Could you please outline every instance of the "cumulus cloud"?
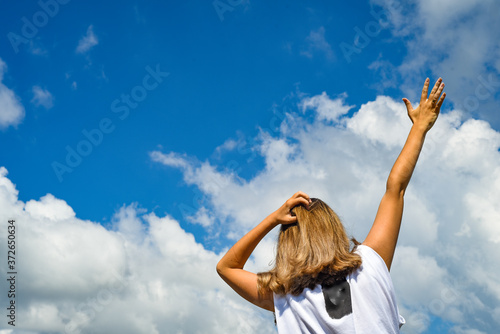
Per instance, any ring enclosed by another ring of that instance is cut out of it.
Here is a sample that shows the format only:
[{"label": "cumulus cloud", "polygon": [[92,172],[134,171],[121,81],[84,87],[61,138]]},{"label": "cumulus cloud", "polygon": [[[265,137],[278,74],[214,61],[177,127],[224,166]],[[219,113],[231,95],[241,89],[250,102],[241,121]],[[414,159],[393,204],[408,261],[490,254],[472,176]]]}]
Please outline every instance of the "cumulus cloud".
[{"label": "cumulus cloud", "polygon": [[[381,17],[391,23],[393,35],[397,38],[403,38],[408,50],[405,58],[396,70],[402,78],[401,88],[409,93],[414,94],[412,88],[428,74],[423,72],[431,70],[436,77],[441,76],[445,79],[449,100],[453,102],[457,108],[473,115],[480,114],[481,118],[489,120],[497,127],[500,123],[499,109],[500,75],[499,59],[500,49],[500,22],[494,14],[500,12],[500,2],[492,0],[481,1],[477,0],[443,1],[436,3],[429,0],[409,0],[405,1],[383,0],[371,0],[372,4],[382,6],[385,11]],[[387,69],[375,65],[371,68],[378,71]],[[409,11],[412,18],[408,20]]]},{"label": "cumulus cloud", "polygon": [[[23,331],[63,332],[69,328],[82,333],[158,333],[171,332],[194,333],[274,333],[275,329],[270,313],[250,305],[230,290],[216,274],[215,265],[227,247],[218,252],[208,249],[187,232],[185,226],[168,215],[160,216],[141,209],[139,204],[125,205],[114,214],[111,226],[107,229],[97,222],[82,220],[65,201],[48,194],[37,200],[20,201],[16,187],[7,176],[7,169],[0,167],[0,220],[17,219],[22,257],[19,263],[20,281],[24,297],[19,300]],[[463,112],[452,110],[441,114],[434,128],[428,133],[425,146],[406,195],[404,218],[392,273],[401,310],[408,322],[405,332],[424,333],[434,316],[450,323],[455,333],[490,333],[496,330],[500,296],[498,245],[500,238],[499,220],[500,186],[500,134],[484,121],[467,118]],[[349,233],[362,240],[369,230],[384,191],[387,175],[402,146],[411,123],[407,118],[404,104],[384,95],[362,105],[350,116],[345,111],[352,107],[325,94],[303,98],[282,122],[279,133],[272,134],[262,131],[255,138],[252,150],[262,157],[263,167],[249,178],[240,177],[235,170],[224,169],[210,161],[203,161],[185,154],[156,151],[149,153],[152,161],[182,171],[185,183],[198,188],[204,198],[203,206],[187,208],[186,221],[200,224],[209,236],[232,241],[240,237],[298,190],[323,199],[338,212]],[[267,269],[272,262],[277,229],[259,244],[246,268],[255,272]],[[0,238],[5,241],[7,229],[0,229]],[[6,282],[1,281],[0,288],[4,291]],[[315,117],[302,113],[304,108]]]},{"label": "cumulus cloud", "polygon": [[46,109],[49,109],[53,107],[53,97],[51,93],[46,89],[44,89],[39,86],[33,86],[32,90],[33,94],[33,97],[31,101],[35,106],[42,106]]},{"label": "cumulus cloud", "polygon": [[324,91],[321,95],[305,98],[301,101],[300,105],[304,113],[307,109],[314,109],[319,120],[337,121],[339,117],[347,113],[354,106],[345,106],[344,101],[347,96],[346,94],[343,94],[336,99],[332,100]]},{"label": "cumulus cloud", "polygon": [[[16,324],[16,329],[32,333],[50,332],[55,333],[213,333],[274,333],[274,326],[271,314],[258,313],[255,306],[248,305],[226,286],[216,273],[215,266],[221,255],[206,249],[181,227],[179,223],[169,216],[160,217],[139,208],[137,204],[125,205],[114,214],[111,227],[107,229],[97,222],[79,219],[72,208],[63,200],[48,194],[38,200],[20,201],[15,185],[7,178],[7,170],[0,166],[0,222],[15,219],[17,226],[17,242],[19,253],[17,286],[21,297],[16,300],[17,312],[22,315]],[[7,240],[6,227],[0,230],[0,239]],[[6,291],[6,280],[1,280],[0,289]],[[6,269],[3,265],[0,270],[2,277],[6,277]],[[1,249],[2,257],[6,257],[6,250]],[[1,313],[5,319],[5,309]]]},{"label": "cumulus cloud", "polygon": [[3,76],[7,69],[6,63],[0,58],[0,124],[0,129],[4,129],[10,126],[17,127],[17,125],[21,123],[24,118],[25,114],[24,108],[19,99],[16,95],[13,90],[7,87],[3,82]]},{"label": "cumulus cloud", "polygon": [[97,36],[94,34],[92,25],[90,25],[87,30],[86,35],[81,38],[76,49],[76,53],[83,54],[88,52],[88,51],[99,43]]},{"label": "cumulus cloud", "polygon": [[[500,298],[500,284],[498,280],[500,260],[496,255],[500,236],[498,227],[500,195],[500,134],[485,121],[467,118],[462,111],[452,110],[442,112],[434,128],[428,133],[425,146],[406,196],[405,213],[392,273],[403,314],[410,322],[406,328],[412,333],[422,333],[428,328],[431,318],[436,316],[453,324],[455,332],[493,332],[496,327],[492,314],[497,311]],[[209,161],[199,161],[193,157],[180,157],[177,153],[154,151],[155,161],[182,170],[186,183],[198,187],[211,205],[204,206],[192,217],[211,217],[222,222],[221,229],[229,239],[237,239],[299,189],[323,199],[338,212],[350,233],[362,240],[370,228],[385,187],[385,182],[391,167],[400,151],[411,125],[403,103],[383,95],[364,104],[351,116],[346,116],[347,105],[324,94],[299,100],[296,117],[284,119],[280,134],[259,133],[254,149],[264,160],[264,168],[249,179],[242,179],[233,171],[221,171]],[[262,270],[272,261],[274,240],[276,236],[275,231],[254,252],[255,268]],[[299,114],[304,108],[315,113],[314,119]]]}]

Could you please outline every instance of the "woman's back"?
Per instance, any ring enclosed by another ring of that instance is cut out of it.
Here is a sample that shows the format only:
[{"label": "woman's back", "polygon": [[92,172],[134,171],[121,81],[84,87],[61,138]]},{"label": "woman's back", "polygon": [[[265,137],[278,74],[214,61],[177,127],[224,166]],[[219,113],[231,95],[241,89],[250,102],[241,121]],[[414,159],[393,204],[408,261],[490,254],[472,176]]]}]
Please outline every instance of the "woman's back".
[{"label": "woman's back", "polygon": [[362,258],[362,266],[347,276],[345,280],[331,287],[318,285],[313,289],[306,288],[300,295],[296,296],[290,294],[284,295],[274,294],[274,302],[277,326],[280,333],[313,333],[399,333],[399,328],[405,321],[399,314],[391,278],[384,261],[373,249],[364,245],[359,245],[356,251]]}]

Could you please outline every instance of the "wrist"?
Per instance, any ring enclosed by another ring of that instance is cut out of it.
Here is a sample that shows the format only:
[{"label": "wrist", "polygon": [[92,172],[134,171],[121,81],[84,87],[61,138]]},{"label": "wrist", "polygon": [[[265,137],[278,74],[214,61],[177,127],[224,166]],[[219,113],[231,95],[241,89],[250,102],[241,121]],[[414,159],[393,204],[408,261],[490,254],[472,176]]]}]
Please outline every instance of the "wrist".
[{"label": "wrist", "polygon": [[264,219],[263,223],[271,230],[275,227],[281,224],[280,219],[279,221],[279,216],[277,212],[274,212],[272,213]]},{"label": "wrist", "polygon": [[273,228],[279,225],[280,225],[280,221],[278,215],[279,214],[273,213],[269,215],[267,221],[268,219],[268,225],[272,227],[270,228]]},{"label": "wrist", "polygon": [[411,129],[411,132],[415,132],[425,136],[426,134],[430,129],[431,128],[427,125],[422,124],[417,122],[414,122]]}]

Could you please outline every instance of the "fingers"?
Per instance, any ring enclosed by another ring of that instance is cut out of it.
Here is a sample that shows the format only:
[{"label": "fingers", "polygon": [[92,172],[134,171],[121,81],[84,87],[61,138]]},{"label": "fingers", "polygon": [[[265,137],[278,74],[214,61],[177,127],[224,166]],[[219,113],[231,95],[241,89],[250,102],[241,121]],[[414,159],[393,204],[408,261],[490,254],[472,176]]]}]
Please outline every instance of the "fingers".
[{"label": "fingers", "polygon": [[429,97],[433,96],[437,91],[441,84],[442,80],[442,78],[439,78],[436,82],[433,88],[432,89],[430,94]]},{"label": "fingers", "polygon": [[289,205],[290,209],[296,206],[301,204],[307,207],[311,201],[309,196],[305,193],[300,191],[296,193],[289,199]]},{"label": "fingers", "polygon": [[443,103],[446,96],[446,93],[443,93],[436,106],[438,110],[442,107],[441,106]]},{"label": "fingers", "polygon": [[291,212],[282,218],[281,224],[285,224],[285,225],[289,224],[294,223],[297,221],[297,218],[295,214],[292,213],[294,212],[289,211]]},{"label": "fingers", "polygon": [[312,202],[310,198],[306,193],[300,191],[291,196],[276,212],[275,210],[274,216],[277,222],[281,224],[288,224],[296,222],[297,218],[292,210],[295,207],[302,205],[308,209],[310,203]]},{"label": "fingers", "polygon": [[311,202],[311,201],[310,197],[306,194],[300,191],[296,193],[285,203],[286,207],[286,211],[287,210],[289,214],[289,218],[290,218],[294,219],[291,221],[295,221],[296,219],[295,215],[293,215],[291,210],[295,207],[301,205],[302,205],[307,208]]},{"label": "fingers", "polygon": [[436,82],[430,94],[429,95],[429,99],[432,101],[433,105],[436,105],[438,101],[440,95],[444,87],[444,85],[442,82],[442,78],[439,78]]},{"label": "fingers", "polygon": [[408,111],[414,110],[413,109],[413,108],[410,101],[408,99],[404,98],[403,97],[403,102],[404,102]]},{"label": "fingers", "polygon": [[296,192],[292,197],[293,198],[295,198],[301,196],[307,198],[309,198],[309,196],[305,193],[301,191]]},{"label": "fingers", "polygon": [[440,99],[439,98],[441,94],[443,91],[445,85],[443,84],[445,83],[441,83],[439,87],[435,93],[434,98],[433,96],[433,101],[438,102],[438,98],[440,102]]},{"label": "fingers", "polygon": [[426,101],[428,95],[428,91],[430,79],[428,78],[427,78],[424,83],[424,88],[423,86],[421,97],[420,104],[421,104],[425,101]]}]

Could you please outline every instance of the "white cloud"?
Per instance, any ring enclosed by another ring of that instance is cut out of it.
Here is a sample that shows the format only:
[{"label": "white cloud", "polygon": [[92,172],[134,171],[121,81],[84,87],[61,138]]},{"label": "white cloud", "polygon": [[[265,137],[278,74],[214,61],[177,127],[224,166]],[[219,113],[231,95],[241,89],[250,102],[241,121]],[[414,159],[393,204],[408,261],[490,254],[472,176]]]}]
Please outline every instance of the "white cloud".
[{"label": "white cloud", "polygon": [[69,207],[65,201],[57,199],[52,194],[48,194],[39,199],[40,201],[31,200],[26,203],[25,207],[25,211],[35,218],[47,218],[53,221],[70,219],[75,217],[75,214],[71,207]]},{"label": "white cloud", "polygon": [[215,149],[216,153],[220,155],[220,154],[224,152],[231,151],[237,148],[237,147],[240,143],[238,141],[231,138],[227,140],[222,144]]},{"label": "white cloud", "polygon": [[344,105],[344,101],[347,96],[346,94],[342,94],[337,98],[333,100],[324,92],[320,95],[314,96],[309,98],[305,98],[301,101],[300,105],[304,113],[308,109],[315,109],[318,120],[337,121],[339,117],[345,115],[354,106],[348,106]]},{"label": "white cloud", "polygon": [[[493,0],[463,0],[457,1],[447,0],[436,3],[430,0],[410,0],[402,2],[391,0],[370,0],[374,4],[382,6],[392,25],[392,34],[398,38],[403,38],[407,48],[407,55],[397,70],[402,78],[400,88],[409,93],[413,99],[418,96],[413,87],[418,86],[430,69],[436,77],[443,76],[449,99],[457,108],[472,114],[480,114],[481,118],[489,120],[496,126],[500,125],[498,92],[500,92],[500,71],[498,54],[500,54],[500,22],[497,14],[500,10],[500,2]],[[373,66],[376,71],[385,69]]]},{"label": "white cloud", "polygon": [[10,126],[17,127],[17,125],[21,123],[24,118],[25,114],[24,108],[19,99],[16,95],[13,90],[8,88],[3,82],[3,78],[5,71],[6,73],[7,66],[4,61],[0,58],[0,124],[0,129],[4,129]]},{"label": "white cloud", "polygon": [[149,155],[153,161],[160,162],[165,165],[172,167],[181,168],[187,168],[189,165],[185,158],[180,155],[175,153],[171,153],[166,155],[165,154],[161,154],[158,152],[153,152]]},{"label": "white cloud", "polygon": [[97,36],[94,34],[92,25],[90,25],[87,30],[86,35],[81,38],[76,49],[76,53],[80,53],[81,54],[88,52],[88,51],[99,43]]},{"label": "white cloud", "polygon": [[[357,135],[362,136],[374,142],[379,142],[391,148],[401,145],[404,141],[412,124],[408,122],[408,117],[399,103],[388,97],[380,96],[375,101],[367,103],[361,106],[355,117],[354,117],[347,122],[347,127],[353,131]],[[390,110],[393,112],[386,112]]]},{"label": "white cloud", "polygon": [[431,312],[436,313],[442,312],[440,307],[443,302],[436,298],[440,297],[442,292],[446,292],[449,296],[446,306],[447,312],[454,305],[447,305],[453,303],[458,299],[458,294],[455,290],[446,291],[447,287],[445,280],[447,276],[446,270],[438,264],[435,258],[430,256],[421,255],[417,247],[400,246],[397,251],[397,255],[395,258],[392,269],[393,280],[400,296],[400,302],[407,305],[421,305],[428,306]]},{"label": "white cloud", "polygon": [[325,57],[329,60],[334,60],[335,56],[330,44],[326,41],[325,36],[325,27],[320,27],[316,31],[312,30],[306,39],[307,45],[306,50],[301,51],[301,54],[309,58],[313,58],[314,52],[324,53]]},{"label": "white cloud", "polygon": [[[403,223],[392,273],[400,302],[407,318],[415,321],[407,327],[410,331],[422,332],[429,326],[431,317],[436,316],[453,323],[464,332],[493,332],[494,328],[492,315],[500,301],[500,284],[497,278],[500,274],[500,259],[496,256],[500,235],[498,227],[500,195],[500,135],[486,121],[467,119],[461,111],[443,111],[433,129],[428,133],[424,149],[406,195]],[[279,206],[296,191],[300,190],[325,200],[339,213],[350,233],[362,240],[369,230],[385,187],[386,178],[405,140],[411,124],[403,104],[383,95],[362,105],[351,117],[345,116],[346,105],[323,94],[310,98],[305,98],[297,104],[300,109],[308,108],[315,112],[314,121],[306,115],[284,120],[279,134],[275,137],[265,133],[259,134],[254,149],[264,158],[264,168],[247,181],[230,171],[218,171],[217,166],[184,156],[181,163],[172,157],[180,157],[175,153],[154,152],[159,163],[164,155],[166,164],[183,170],[185,182],[199,188],[211,204],[200,209],[200,214],[209,215],[222,222],[220,229],[230,238],[238,238]],[[251,266],[263,270],[272,260],[274,231],[255,251],[255,262]]]},{"label": "white cloud", "polygon": [[[7,177],[7,169],[0,167],[0,221],[16,220],[19,252],[18,271],[18,286],[23,296],[15,301],[23,320],[16,323],[17,330],[35,333],[47,332],[68,333],[205,333],[274,333],[274,326],[271,314],[264,314],[242,300],[216,275],[215,266],[221,255],[205,249],[170,216],[159,217],[140,208],[135,204],[123,207],[114,215],[111,231],[97,223],[79,219],[73,210],[65,201],[48,194],[39,200],[19,201],[16,187]],[[0,239],[7,240],[7,228],[1,228]],[[6,291],[6,280],[1,280],[0,289]],[[0,269],[1,276],[6,277],[6,269],[4,265]],[[6,258],[5,248],[0,253]]]},{"label": "white cloud", "polygon": [[207,228],[213,225],[214,223],[214,218],[211,214],[210,211],[203,207],[196,212],[194,216],[187,217],[188,220],[196,224],[199,224],[204,227]]},{"label": "white cloud", "polygon": [[51,93],[47,90],[43,89],[39,86],[33,86],[32,90],[33,94],[33,97],[31,101],[35,106],[42,106],[46,109],[49,109],[53,107],[53,97]]},{"label": "white cloud", "polygon": [[[23,259],[19,262],[24,298],[19,300],[23,315],[23,330],[59,332],[72,325],[84,333],[162,333],[166,332],[205,333],[275,333],[271,314],[250,305],[234,293],[216,274],[215,266],[222,254],[209,250],[172,217],[148,213],[137,204],[127,205],[115,212],[110,230],[95,222],[82,220],[65,201],[48,194],[37,200],[19,201],[17,189],[8,178],[6,168],[0,167],[0,220],[17,219]],[[498,246],[500,235],[498,227],[500,195],[500,134],[483,121],[464,118],[463,112],[451,111],[441,115],[426,139],[426,144],[406,196],[403,223],[392,274],[402,311],[409,323],[407,329],[420,334],[428,328],[432,317],[436,316],[452,323],[457,333],[495,332],[497,324],[491,314],[498,314],[500,295]],[[323,94],[305,99],[294,105],[315,112],[314,119],[297,111],[295,118],[287,117],[281,125],[281,132],[275,136],[261,131],[253,149],[262,156],[265,166],[249,179],[243,179],[233,171],[178,153],[151,152],[152,160],[180,170],[186,183],[198,187],[205,197],[204,206],[195,209],[189,219],[206,227],[209,237],[220,236],[236,239],[277,208],[298,189],[328,202],[340,215],[349,232],[361,240],[369,230],[384,190],[387,175],[403,144],[410,123],[403,103],[382,95],[364,104],[351,116],[346,116],[348,106]],[[247,268],[254,271],[265,270],[273,258],[276,229],[259,244]],[[0,229],[0,238],[5,241],[7,229]],[[0,266],[0,274],[5,275],[5,268]],[[3,292],[6,283],[2,281],[0,287]]]},{"label": "white cloud", "polygon": [[488,334],[485,332],[473,329],[466,329],[458,327],[455,327],[451,329],[450,333],[457,334]]}]

